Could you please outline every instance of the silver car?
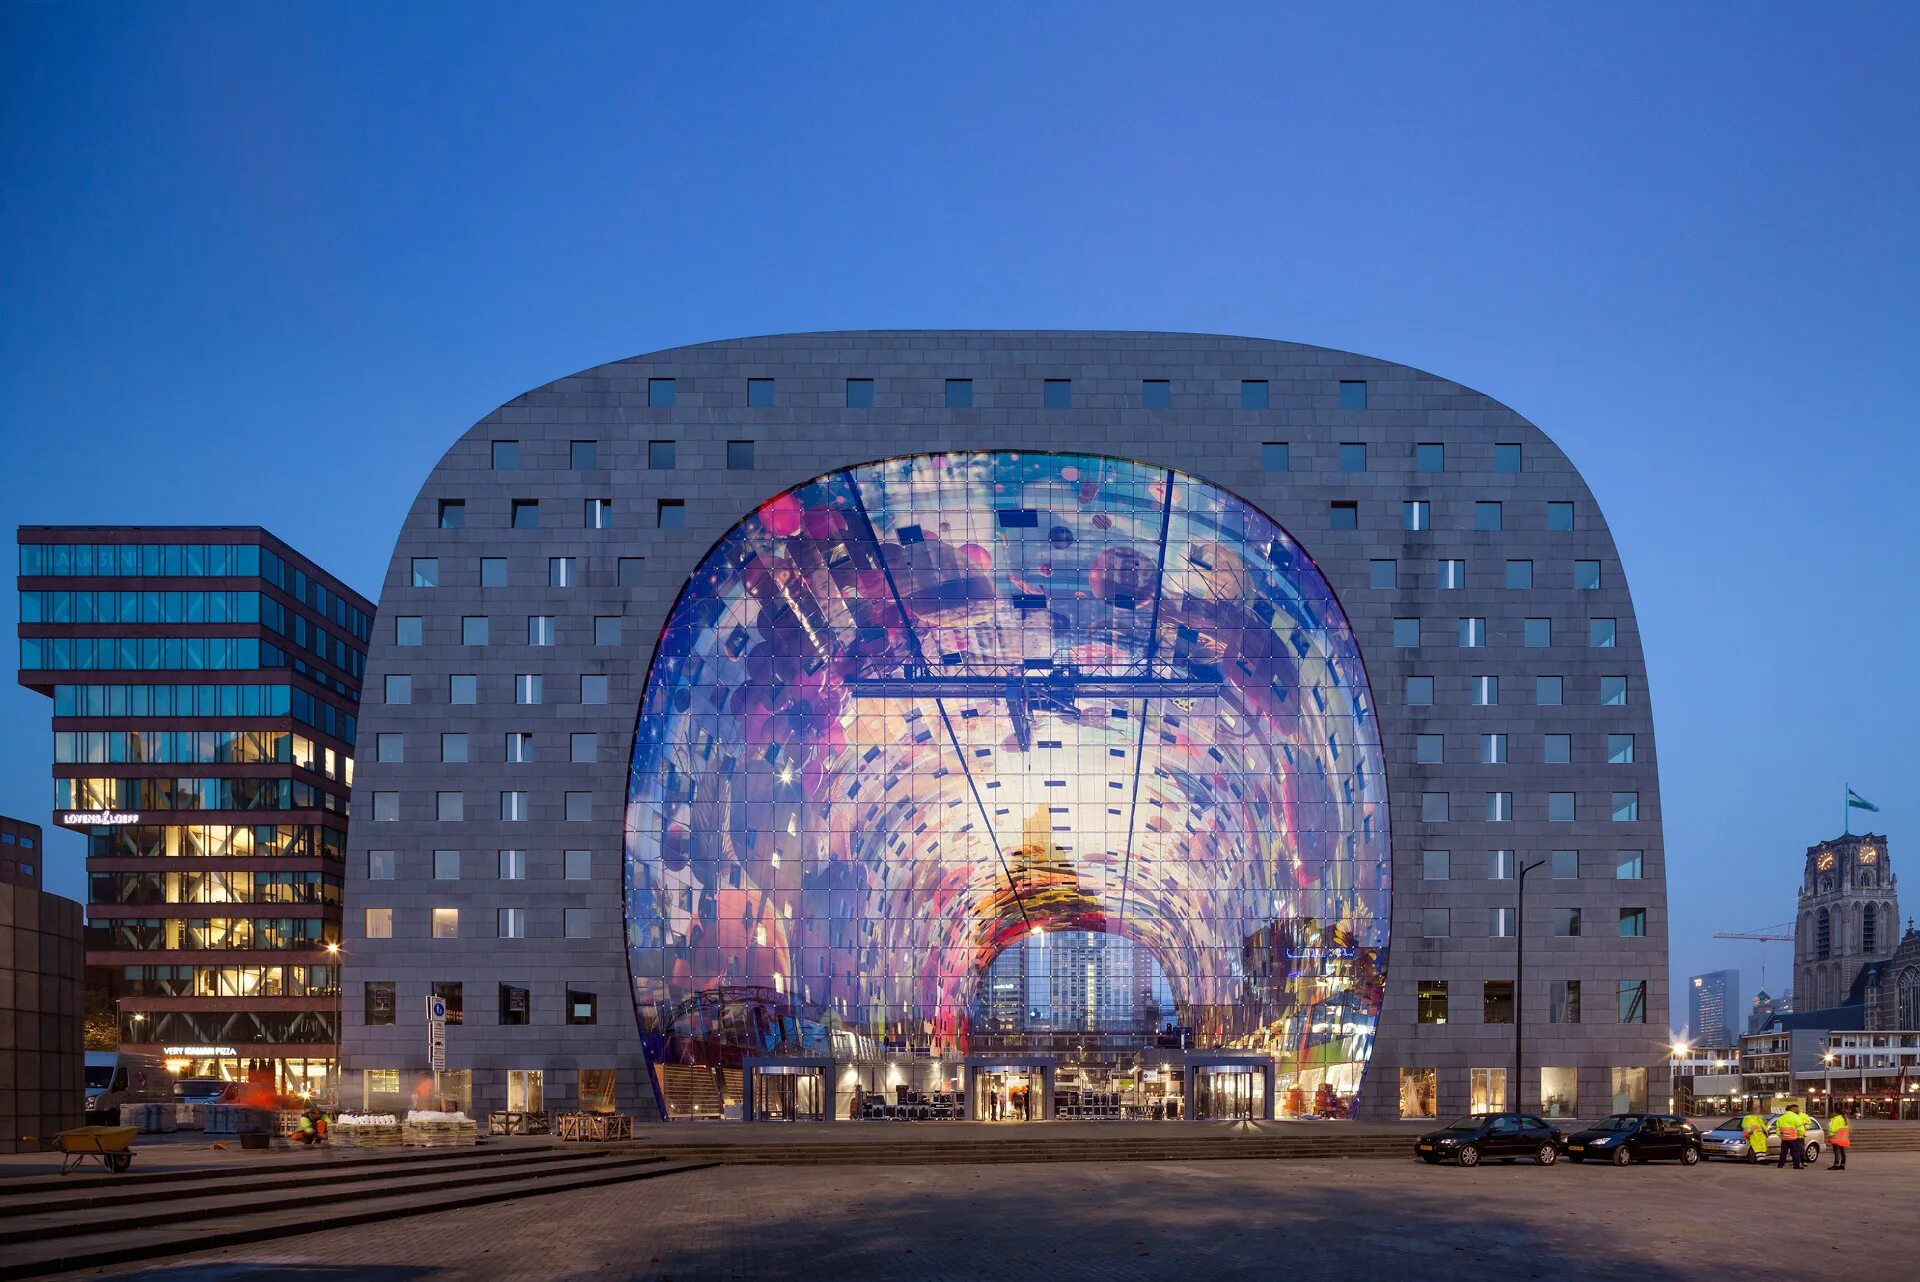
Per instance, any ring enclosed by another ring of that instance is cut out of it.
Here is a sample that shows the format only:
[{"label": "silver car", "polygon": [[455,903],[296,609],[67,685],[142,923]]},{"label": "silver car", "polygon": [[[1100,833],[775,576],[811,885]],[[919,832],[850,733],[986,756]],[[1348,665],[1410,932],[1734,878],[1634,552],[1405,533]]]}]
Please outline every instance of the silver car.
[{"label": "silver car", "polygon": [[[1701,1141],[1702,1160],[1718,1159],[1744,1161],[1750,1160],[1752,1153],[1741,1127],[1741,1117],[1731,1117],[1706,1132]],[[1825,1135],[1819,1121],[1813,1121],[1806,1133],[1806,1162],[1810,1165],[1817,1160]],[[1779,1154],[1778,1123],[1779,1112],[1765,1115],[1769,1145],[1767,1159],[1775,1160]]]}]

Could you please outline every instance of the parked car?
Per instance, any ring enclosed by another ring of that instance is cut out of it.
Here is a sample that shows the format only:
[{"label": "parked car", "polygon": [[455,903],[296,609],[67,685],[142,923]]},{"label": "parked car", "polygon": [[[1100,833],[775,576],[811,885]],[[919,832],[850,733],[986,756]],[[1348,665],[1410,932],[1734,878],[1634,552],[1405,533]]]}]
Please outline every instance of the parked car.
[{"label": "parked car", "polygon": [[1698,1163],[1702,1156],[1702,1137],[1700,1132],[1684,1118],[1669,1114],[1620,1113],[1611,1115],[1597,1125],[1570,1136],[1565,1144],[1570,1161],[1605,1160],[1622,1167],[1635,1161],[1676,1160],[1690,1166]]},{"label": "parked car", "polygon": [[1525,1156],[1541,1166],[1553,1165],[1560,1155],[1560,1133],[1538,1116],[1517,1113],[1471,1114],[1439,1130],[1422,1135],[1416,1143],[1416,1155],[1431,1165],[1449,1159],[1464,1167],[1476,1166],[1484,1160],[1512,1161]]},{"label": "parked car", "polygon": [[[1713,1158],[1743,1161],[1750,1160],[1752,1153],[1741,1126],[1742,1117],[1730,1117],[1703,1134],[1701,1155],[1703,1159]],[[1809,1163],[1816,1161],[1824,1140],[1824,1132],[1819,1122],[1814,1121],[1807,1134],[1806,1158]],[[1765,1115],[1769,1144],[1768,1159],[1772,1160],[1778,1153],[1777,1112]]]}]

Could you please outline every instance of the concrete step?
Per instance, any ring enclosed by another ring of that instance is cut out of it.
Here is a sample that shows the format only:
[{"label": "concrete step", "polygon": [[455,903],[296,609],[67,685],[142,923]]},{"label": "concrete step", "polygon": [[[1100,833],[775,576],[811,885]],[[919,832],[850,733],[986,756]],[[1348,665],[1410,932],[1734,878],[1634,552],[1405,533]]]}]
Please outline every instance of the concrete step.
[{"label": "concrete step", "polygon": [[[311,1172],[317,1163],[330,1170],[352,1167],[366,1167],[434,1160],[442,1154],[492,1151],[484,1144],[471,1149],[358,1150],[325,1148],[318,1152],[280,1152],[254,1160],[160,1170],[141,1169],[138,1155],[144,1150],[135,1142],[136,1163],[130,1171],[113,1175],[94,1168],[82,1168],[69,1176],[57,1177],[59,1156],[48,1152],[46,1168],[14,1168],[0,1175],[0,1193],[11,1194],[55,1176],[61,1189],[108,1187],[123,1188],[197,1180],[225,1170],[245,1170],[249,1175],[270,1175],[285,1171]],[[6,1203],[0,1201],[0,1214],[4,1214]]]},{"label": "concrete step", "polygon": [[657,1161],[645,1156],[600,1153],[600,1161],[536,1173],[478,1189],[460,1185],[435,1192],[364,1190],[355,1198],[319,1217],[305,1199],[287,1199],[261,1208],[226,1206],[227,1214],[187,1220],[172,1218],[166,1225],[97,1231],[86,1236],[44,1239],[9,1247],[0,1263],[0,1282],[74,1269],[138,1262],[315,1232],[332,1232],[357,1225],[665,1176],[703,1168],[707,1163]]}]

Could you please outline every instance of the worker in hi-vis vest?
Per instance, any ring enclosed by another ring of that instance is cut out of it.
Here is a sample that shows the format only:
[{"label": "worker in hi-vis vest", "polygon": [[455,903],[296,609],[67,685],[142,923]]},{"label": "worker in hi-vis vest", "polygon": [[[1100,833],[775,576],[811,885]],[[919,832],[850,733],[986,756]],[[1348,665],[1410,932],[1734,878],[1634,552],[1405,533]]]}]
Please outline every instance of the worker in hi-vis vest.
[{"label": "worker in hi-vis vest", "polygon": [[1805,1137],[1811,1125],[1811,1119],[1794,1104],[1790,1103],[1776,1118],[1776,1127],[1781,1146],[1775,1169],[1784,1168],[1790,1157],[1795,1170],[1805,1169]]},{"label": "worker in hi-vis vest", "polygon": [[1833,1158],[1830,1169],[1836,1170],[1845,1169],[1850,1140],[1851,1126],[1841,1112],[1834,1110],[1830,1115],[1826,1124],[1827,1138]]},{"label": "worker in hi-vis vest", "polygon": [[1740,1127],[1743,1135],[1749,1145],[1751,1161],[1757,1164],[1765,1162],[1768,1146],[1767,1125],[1764,1117],[1757,1110],[1750,1110],[1741,1120]]}]

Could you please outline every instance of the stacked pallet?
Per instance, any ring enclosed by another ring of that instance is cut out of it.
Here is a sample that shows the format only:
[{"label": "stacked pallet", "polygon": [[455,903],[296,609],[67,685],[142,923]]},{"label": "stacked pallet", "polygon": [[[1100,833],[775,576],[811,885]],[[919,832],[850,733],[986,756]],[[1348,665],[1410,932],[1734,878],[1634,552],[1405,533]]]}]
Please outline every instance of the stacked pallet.
[{"label": "stacked pallet", "polygon": [[470,1146],[478,1142],[477,1124],[463,1112],[445,1112],[417,1110],[408,1113],[403,1130],[403,1143],[408,1146],[432,1147]]},{"label": "stacked pallet", "polygon": [[402,1123],[393,1114],[362,1114],[344,1113],[335,1120],[329,1131],[329,1142],[337,1147],[360,1148],[377,1148],[400,1147],[404,1140]]}]

